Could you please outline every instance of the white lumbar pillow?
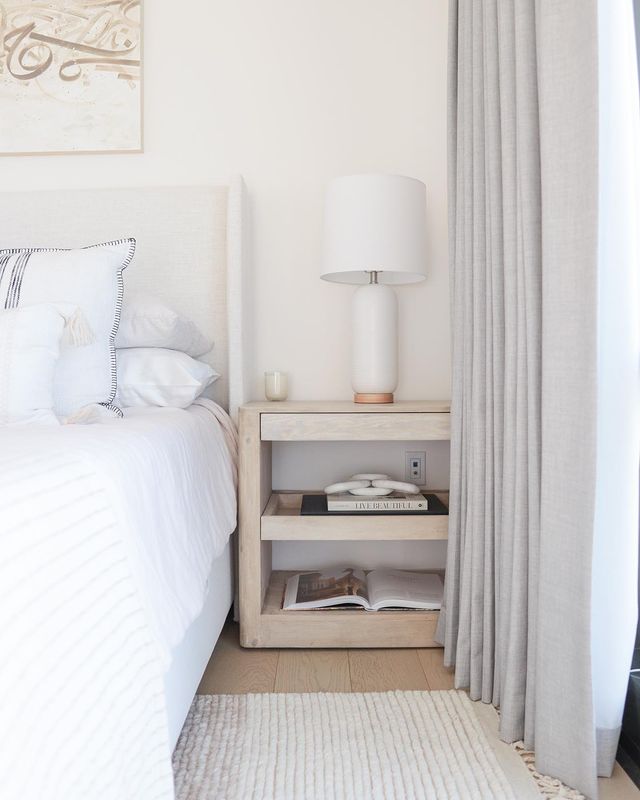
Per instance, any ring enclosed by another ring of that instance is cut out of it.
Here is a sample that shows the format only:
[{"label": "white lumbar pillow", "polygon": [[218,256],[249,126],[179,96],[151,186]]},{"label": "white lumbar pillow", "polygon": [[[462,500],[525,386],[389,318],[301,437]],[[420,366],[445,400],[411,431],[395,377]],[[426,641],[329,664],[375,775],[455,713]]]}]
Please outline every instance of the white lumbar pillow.
[{"label": "white lumbar pillow", "polygon": [[201,332],[193,321],[180,314],[158,298],[145,295],[125,296],[120,325],[116,339],[116,348],[152,347],[179,350],[193,357],[197,357],[209,352],[213,345]]},{"label": "white lumbar pillow", "polygon": [[132,260],[135,250],[135,239],[129,238],[85,248],[68,250],[32,248],[0,250],[0,305],[8,309],[42,303],[67,303],[79,309],[78,318],[85,333],[83,346],[62,345],[59,359],[55,367],[53,386],[54,410],[57,416],[69,417],[86,405],[98,403],[121,415],[120,411],[113,403],[116,393],[115,337],[117,332],[123,295],[122,272]]},{"label": "white lumbar pillow", "polygon": [[32,422],[60,424],[53,410],[53,380],[55,367],[60,353],[60,342],[65,324],[65,316],[61,309],[52,304],[41,304],[0,311],[0,425]]},{"label": "white lumbar pillow", "polygon": [[123,407],[146,406],[160,406],[184,408],[192,404],[219,375],[212,367],[179,351],[162,348],[129,348],[117,350],[118,368],[118,401]]}]

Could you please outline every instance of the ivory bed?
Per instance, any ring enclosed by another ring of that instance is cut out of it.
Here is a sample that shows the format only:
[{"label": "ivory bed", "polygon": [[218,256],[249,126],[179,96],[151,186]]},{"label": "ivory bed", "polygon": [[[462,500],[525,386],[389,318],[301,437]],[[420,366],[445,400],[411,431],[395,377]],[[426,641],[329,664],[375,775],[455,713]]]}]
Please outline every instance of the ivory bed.
[{"label": "ivory bed", "polygon": [[[10,486],[15,491],[15,464],[24,462],[18,510],[24,517],[34,505],[31,492],[44,491],[59,469],[61,495],[68,492],[68,506],[77,510],[93,496],[106,496],[103,547],[112,535],[111,552],[123,544],[131,569],[118,579],[118,559],[113,560],[114,581],[130,587],[117,611],[98,609],[108,591],[94,594],[88,608],[76,610],[88,648],[93,630],[107,618],[124,631],[131,620],[138,619],[119,654],[123,663],[106,675],[104,697],[129,670],[122,692],[131,690],[138,674],[145,676],[129,705],[139,711],[122,713],[123,730],[96,719],[107,752],[117,735],[155,737],[154,745],[127,764],[74,764],[78,796],[133,798],[171,798],[169,753],[175,745],[198,684],[233,601],[234,585],[231,533],[235,524],[234,454],[226,423],[214,402],[234,415],[243,401],[247,368],[242,311],[245,304],[243,185],[239,177],[224,186],[0,194],[1,243],[3,247],[76,247],[133,235],[137,241],[136,258],[125,274],[125,293],[148,292],[164,300],[193,321],[216,344],[204,358],[221,374],[206,398],[185,410],[163,409],[141,410],[100,426],[63,426],[46,432],[0,433],[0,494]],[[89,553],[69,577],[50,556],[42,563],[20,551],[18,543],[12,552],[31,587],[9,586],[5,599],[17,607],[23,589],[25,605],[33,605],[37,575],[43,573],[60,587],[71,587],[85,562],[89,583],[101,580],[99,552]],[[40,738],[29,736],[44,764],[51,760],[51,786],[33,770],[33,786],[48,786],[47,798],[71,797],[62,765],[75,759],[62,742],[50,753],[46,730]],[[83,714],[92,714],[92,708],[73,708],[75,702],[100,704],[102,698],[65,680],[55,698],[68,694],[71,711],[61,706],[69,748],[82,750]],[[98,654],[111,634],[104,634],[91,643],[99,667],[92,667],[73,637],[64,654],[78,653],[76,673],[87,685],[107,658]],[[24,723],[26,737],[37,719],[37,701],[44,675],[16,710],[16,731]],[[29,672],[30,664],[11,663],[11,635],[0,653],[8,667],[0,673],[5,700],[10,684]],[[0,755],[0,777],[12,781],[22,797],[30,797],[27,776],[20,778],[6,748]],[[52,603],[50,629],[55,630],[56,646],[67,638],[69,623]],[[24,631],[16,632],[14,653],[33,653],[34,664],[45,645],[36,641],[24,648]],[[57,511],[38,501],[39,536],[45,524],[55,527]],[[69,454],[42,467],[33,454],[44,446],[45,452]],[[113,762],[129,758],[122,742]],[[12,618],[0,612],[0,623],[10,631]],[[146,485],[154,484],[155,497],[144,499]],[[23,713],[33,697],[35,718]],[[104,782],[91,783],[98,768],[104,773]],[[124,538],[117,530],[122,523],[133,530]],[[73,530],[66,521],[54,532]],[[74,520],[83,547],[82,527]],[[95,482],[94,490],[88,492],[86,482]],[[138,673],[130,671],[138,658]]]}]

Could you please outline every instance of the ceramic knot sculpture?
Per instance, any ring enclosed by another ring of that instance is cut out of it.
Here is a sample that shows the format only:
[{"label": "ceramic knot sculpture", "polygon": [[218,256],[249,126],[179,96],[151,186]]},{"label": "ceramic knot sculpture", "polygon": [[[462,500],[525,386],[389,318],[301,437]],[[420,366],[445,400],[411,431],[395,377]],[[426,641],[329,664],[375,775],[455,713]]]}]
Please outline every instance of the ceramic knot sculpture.
[{"label": "ceramic knot sculpture", "polygon": [[420,491],[417,485],[410,483],[391,480],[388,475],[375,473],[357,473],[347,480],[329,485],[323,490],[327,495],[347,492],[357,496],[383,497],[395,491],[402,492],[406,494],[416,494]]}]

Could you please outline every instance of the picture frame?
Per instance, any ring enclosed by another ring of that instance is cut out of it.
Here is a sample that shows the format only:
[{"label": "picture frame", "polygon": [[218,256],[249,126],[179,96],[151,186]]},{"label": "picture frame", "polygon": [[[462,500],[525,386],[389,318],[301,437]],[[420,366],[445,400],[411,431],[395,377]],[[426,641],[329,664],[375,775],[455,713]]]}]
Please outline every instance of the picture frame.
[{"label": "picture frame", "polygon": [[3,123],[0,127],[0,156],[143,153],[143,0],[125,0],[105,5],[97,5],[89,0],[47,0],[29,3],[22,0],[4,0],[0,10],[0,105]]}]

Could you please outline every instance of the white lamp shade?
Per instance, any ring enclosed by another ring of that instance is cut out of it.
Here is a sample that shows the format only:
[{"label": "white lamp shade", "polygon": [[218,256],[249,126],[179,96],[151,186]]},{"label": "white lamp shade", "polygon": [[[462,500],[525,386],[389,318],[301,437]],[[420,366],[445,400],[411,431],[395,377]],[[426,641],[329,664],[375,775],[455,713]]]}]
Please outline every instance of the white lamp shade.
[{"label": "white lamp shade", "polygon": [[421,181],[404,176],[377,174],[363,174],[337,178],[329,184],[326,194],[324,225],[324,246],[322,278],[329,281],[354,284],[369,284],[369,272],[378,271],[378,282],[390,284],[416,283],[426,278],[426,187]]}]

